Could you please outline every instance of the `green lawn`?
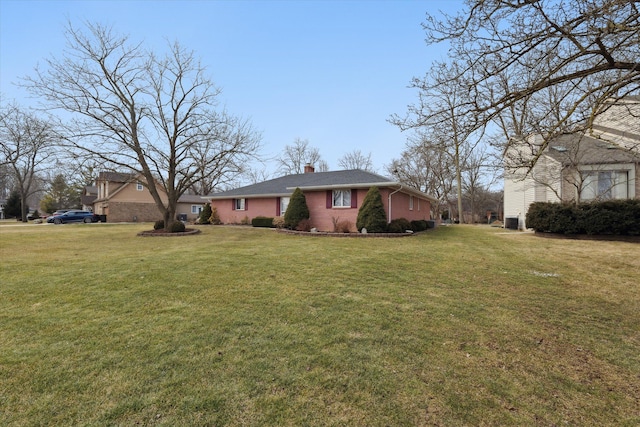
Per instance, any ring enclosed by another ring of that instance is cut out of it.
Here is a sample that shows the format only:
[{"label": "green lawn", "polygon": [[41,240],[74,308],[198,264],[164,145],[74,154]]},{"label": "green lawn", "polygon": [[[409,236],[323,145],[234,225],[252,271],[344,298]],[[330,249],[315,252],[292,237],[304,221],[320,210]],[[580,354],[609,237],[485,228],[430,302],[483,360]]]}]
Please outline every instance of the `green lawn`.
[{"label": "green lawn", "polygon": [[14,222],[0,225],[0,425],[19,426],[50,425],[268,425],[287,426],[510,425],[637,426],[640,422],[640,244],[557,240],[481,226],[444,227],[408,238],[312,238],[247,227],[203,227],[200,235],[175,238],[136,238],[136,233],[152,225],[83,224],[22,226]]}]

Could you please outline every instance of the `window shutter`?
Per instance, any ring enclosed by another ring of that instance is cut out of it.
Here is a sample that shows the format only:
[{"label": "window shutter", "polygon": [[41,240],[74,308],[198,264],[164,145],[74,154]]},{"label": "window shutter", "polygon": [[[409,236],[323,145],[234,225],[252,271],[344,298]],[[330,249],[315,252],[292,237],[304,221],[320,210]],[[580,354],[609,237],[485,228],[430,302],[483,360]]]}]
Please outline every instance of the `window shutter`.
[{"label": "window shutter", "polygon": [[357,208],[357,189],[352,189],[351,192],[351,208]]},{"label": "window shutter", "polygon": [[332,197],[333,197],[332,190],[327,190],[326,193],[326,207],[327,209],[331,209],[332,207],[332,202],[333,204]]},{"label": "window shutter", "polygon": [[236,199],[232,199],[231,202],[232,200],[232,210],[235,210],[236,206]]},{"label": "window shutter", "polygon": [[245,198],[244,207],[245,210],[248,210],[248,199]]},{"label": "window shutter", "polygon": [[276,199],[276,216],[281,216],[281,199],[282,198],[278,197]]}]

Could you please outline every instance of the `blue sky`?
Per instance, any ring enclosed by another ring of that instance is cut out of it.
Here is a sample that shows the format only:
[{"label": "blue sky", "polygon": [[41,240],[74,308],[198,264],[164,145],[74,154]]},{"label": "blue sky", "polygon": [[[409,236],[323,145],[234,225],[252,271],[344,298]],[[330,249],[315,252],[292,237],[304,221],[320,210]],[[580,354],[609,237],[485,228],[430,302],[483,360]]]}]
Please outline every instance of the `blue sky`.
[{"label": "blue sky", "polygon": [[27,106],[34,103],[23,90],[13,85],[20,77],[32,74],[35,66],[51,55],[61,56],[65,47],[64,28],[68,20],[77,27],[86,21],[112,25],[116,31],[158,52],[165,52],[167,41],[176,41],[193,50],[207,68],[214,81],[223,91],[221,101],[231,113],[250,118],[255,127],[263,132],[264,157],[276,156],[297,138],[308,139],[328,163],[331,170],[339,169],[338,158],[356,149],[371,155],[378,172],[402,151],[407,135],[386,121],[392,113],[404,114],[407,106],[417,100],[417,93],[408,87],[412,77],[424,75],[432,61],[446,56],[446,46],[426,46],[421,26],[426,12],[437,14],[439,10],[453,13],[462,8],[462,0],[384,1],[128,1],[30,1],[0,0],[0,90],[4,101],[15,99],[19,104]]}]

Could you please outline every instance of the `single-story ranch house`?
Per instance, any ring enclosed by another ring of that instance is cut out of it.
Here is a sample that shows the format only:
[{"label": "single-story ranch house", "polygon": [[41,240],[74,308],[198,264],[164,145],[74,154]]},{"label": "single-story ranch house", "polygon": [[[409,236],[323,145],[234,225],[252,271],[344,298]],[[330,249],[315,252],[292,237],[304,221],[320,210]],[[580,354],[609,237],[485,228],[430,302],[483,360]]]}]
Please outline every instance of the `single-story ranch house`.
[{"label": "single-story ranch house", "polygon": [[289,175],[247,186],[207,196],[211,203],[212,209],[216,208],[222,224],[237,224],[250,221],[257,216],[270,217],[284,216],[290,197],[296,188],[300,188],[305,196],[306,202],[309,209],[311,226],[320,231],[334,231],[334,222],[349,222],[353,231],[356,231],[356,222],[359,209],[370,187],[377,187],[381,194],[388,221],[399,218],[410,220],[430,220],[431,201],[436,199],[420,191],[373,173],[361,170],[347,170],[327,172],[315,172],[313,166],[307,165],[304,173]]}]

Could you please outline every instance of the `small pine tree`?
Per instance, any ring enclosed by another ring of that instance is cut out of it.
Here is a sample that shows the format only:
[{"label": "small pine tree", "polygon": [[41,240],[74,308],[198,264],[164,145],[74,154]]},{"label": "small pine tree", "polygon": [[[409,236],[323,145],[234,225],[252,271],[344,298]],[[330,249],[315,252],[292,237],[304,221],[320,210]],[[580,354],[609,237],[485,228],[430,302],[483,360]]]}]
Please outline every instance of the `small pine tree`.
[{"label": "small pine tree", "polygon": [[[5,203],[4,210],[6,217],[10,218],[14,217],[17,218],[21,218],[22,213],[21,208],[21,200],[19,192],[17,190],[13,190],[10,194],[8,198]],[[28,211],[28,205],[26,210]]]},{"label": "small pine tree", "polygon": [[303,193],[299,188],[296,188],[291,196],[290,201],[284,216],[284,223],[286,228],[295,229],[302,220],[310,218],[309,210],[306,202],[306,198]]},{"label": "small pine tree", "polygon": [[200,213],[198,222],[201,224],[210,224],[210,220],[212,213],[211,207],[210,203],[206,203]]},{"label": "small pine tree", "polygon": [[358,230],[367,229],[367,232],[385,232],[387,227],[387,220],[381,195],[377,187],[374,186],[370,188],[365,197],[358,213],[356,224]]}]

